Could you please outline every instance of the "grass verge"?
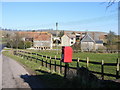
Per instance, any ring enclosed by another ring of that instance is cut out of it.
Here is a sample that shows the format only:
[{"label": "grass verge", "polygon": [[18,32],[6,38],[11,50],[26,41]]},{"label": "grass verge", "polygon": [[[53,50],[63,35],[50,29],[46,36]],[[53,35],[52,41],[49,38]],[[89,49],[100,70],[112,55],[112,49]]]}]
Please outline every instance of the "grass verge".
[{"label": "grass verge", "polygon": [[[93,88],[106,87],[103,83],[105,82],[100,83],[102,82],[99,82],[99,80],[94,82],[94,80],[92,83],[91,79],[89,82],[85,80],[87,80],[86,78],[88,77],[80,78],[74,77],[70,80],[63,78],[63,76],[59,74],[54,72],[50,72],[50,70],[44,67],[40,66],[40,61],[37,61],[37,62],[34,60],[31,61],[24,58],[22,58],[18,56],[13,55],[12,52],[13,51],[4,51],[3,53],[4,55],[9,57],[21,63],[35,72],[35,76],[34,74],[35,77],[39,77],[39,79],[43,81],[44,86],[47,88],[82,88],[80,87],[85,88]],[[113,82],[109,84],[105,84],[109,87],[111,87],[112,84],[114,87]],[[115,86],[116,88],[116,83]],[[118,84],[117,85],[118,87]],[[105,86],[102,86],[103,85]]]},{"label": "grass verge", "polygon": [[44,67],[40,66],[40,62],[38,60],[37,64],[35,61],[30,61],[23,58],[21,58],[12,54],[11,55],[12,51],[5,51],[3,52],[2,53],[2,54],[11,58],[17,61],[22,64],[26,67],[29,68],[34,72],[35,72],[35,75],[33,75],[39,77],[40,81],[41,79],[42,81],[45,86],[45,87],[50,88],[61,88],[66,87],[70,87],[72,86],[67,86],[68,80],[63,78],[63,76],[57,73],[53,72],[51,74],[50,70]]}]

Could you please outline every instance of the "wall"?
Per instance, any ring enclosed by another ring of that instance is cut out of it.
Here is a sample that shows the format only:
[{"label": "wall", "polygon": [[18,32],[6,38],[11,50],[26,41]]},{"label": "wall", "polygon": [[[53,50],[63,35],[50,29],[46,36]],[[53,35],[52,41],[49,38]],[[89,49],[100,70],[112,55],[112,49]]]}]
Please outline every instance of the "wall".
[{"label": "wall", "polygon": [[94,42],[81,42],[81,50],[86,51],[90,51],[95,49],[95,45]]},{"label": "wall", "polygon": [[95,49],[99,49],[97,48],[101,49],[104,48],[102,49],[106,48],[102,45],[104,44],[95,44]]},{"label": "wall", "polygon": [[51,45],[52,47],[51,42],[52,41],[33,41],[34,45],[34,47],[50,47],[50,50],[52,48]]},{"label": "wall", "polygon": [[70,39],[67,35],[63,35],[61,38],[61,45],[64,46],[70,46]]}]

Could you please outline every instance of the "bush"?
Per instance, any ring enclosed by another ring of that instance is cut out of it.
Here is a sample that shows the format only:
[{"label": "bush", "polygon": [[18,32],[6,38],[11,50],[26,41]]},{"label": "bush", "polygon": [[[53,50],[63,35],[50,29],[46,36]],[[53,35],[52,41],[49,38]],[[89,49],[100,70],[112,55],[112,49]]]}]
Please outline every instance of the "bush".
[{"label": "bush", "polygon": [[105,53],[107,48],[105,46],[101,46],[99,47],[98,47],[97,51],[100,53]]},{"label": "bush", "polygon": [[81,44],[80,43],[76,43],[71,46],[73,49],[74,50],[81,50]]},{"label": "bush", "polygon": [[[24,49],[29,48],[32,46],[32,42],[28,41],[19,41],[18,45],[18,49],[23,49],[26,48]],[[7,43],[6,47],[10,48],[17,48],[17,46],[15,42],[10,42],[8,43]],[[11,46],[12,44],[12,47]]]},{"label": "bush", "polygon": [[18,44],[18,48],[20,49],[24,49],[24,42],[22,41],[21,40]]},{"label": "bush", "polygon": [[118,45],[107,45],[106,48],[107,46],[107,51],[112,53],[113,52],[119,51],[118,50]]},{"label": "bush", "polygon": [[28,41],[25,41],[25,48],[30,48],[32,46],[32,42]]}]

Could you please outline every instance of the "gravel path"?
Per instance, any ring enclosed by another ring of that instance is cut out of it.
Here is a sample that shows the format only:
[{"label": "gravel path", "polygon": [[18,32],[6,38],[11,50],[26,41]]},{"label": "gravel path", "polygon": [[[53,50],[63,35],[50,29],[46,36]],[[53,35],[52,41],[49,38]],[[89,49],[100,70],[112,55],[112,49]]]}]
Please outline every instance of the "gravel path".
[{"label": "gravel path", "polygon": [[27,72],[19,63],[12,59],[5,56],[2,56],[3,60],[2,61],[2,88],[43,88],[43,86],[39,80],[34,76],[34,77]]}]

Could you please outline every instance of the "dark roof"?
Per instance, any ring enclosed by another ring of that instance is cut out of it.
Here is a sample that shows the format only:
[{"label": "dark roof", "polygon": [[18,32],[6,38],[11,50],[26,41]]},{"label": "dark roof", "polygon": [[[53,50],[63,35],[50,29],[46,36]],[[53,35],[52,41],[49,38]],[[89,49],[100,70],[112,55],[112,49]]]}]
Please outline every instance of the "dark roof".
[{"label": "dark roof", "polygon": [[86,34],[81,41],[82,42],[96,42],[87,34]]},{"label": "dark roof", "polygon": [[95,41],[96,43],[101,44],[104,42],[101,40],[97,40],[99,41]]}]

